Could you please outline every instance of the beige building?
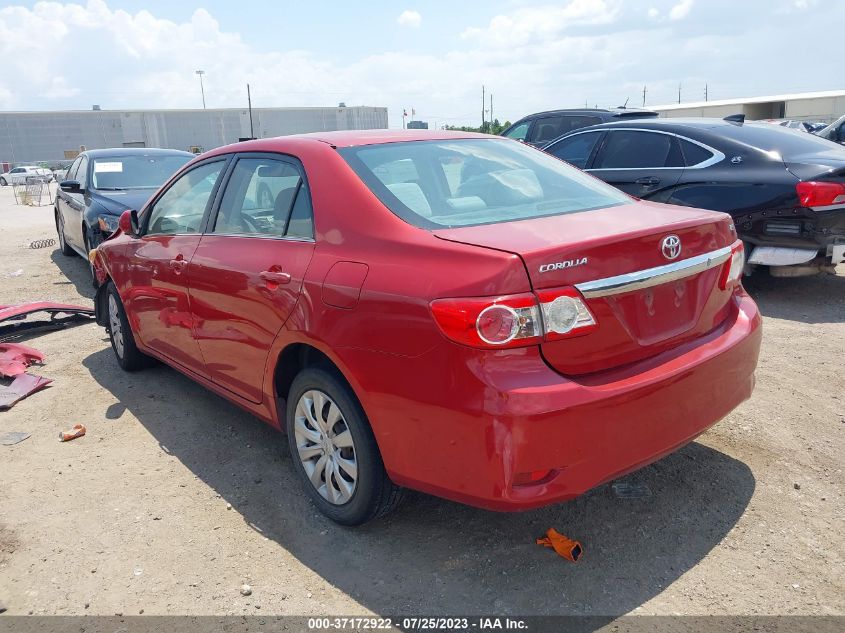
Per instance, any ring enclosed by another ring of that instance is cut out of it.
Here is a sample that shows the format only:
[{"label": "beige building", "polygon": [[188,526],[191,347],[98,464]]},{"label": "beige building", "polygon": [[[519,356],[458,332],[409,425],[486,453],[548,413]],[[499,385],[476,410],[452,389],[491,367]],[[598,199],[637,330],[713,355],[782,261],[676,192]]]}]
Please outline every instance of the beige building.
[{"label": "beige building", "polygon": [[748,98],[676,104],[648,107],[666,117],[715,117],[720,118],[734,114],[745,114],[748,120],[771,119],[786,119],[831,122],[845,114],[845,90],[820,92],[802,93]]}]

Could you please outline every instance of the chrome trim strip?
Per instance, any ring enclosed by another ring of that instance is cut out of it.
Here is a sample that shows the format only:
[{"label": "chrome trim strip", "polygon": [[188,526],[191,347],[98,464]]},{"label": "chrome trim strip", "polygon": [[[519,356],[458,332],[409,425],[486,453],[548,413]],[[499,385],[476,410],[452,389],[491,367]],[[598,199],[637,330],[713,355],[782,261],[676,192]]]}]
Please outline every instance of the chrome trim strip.
[{"label": "chrome trim strip", "polygon": [[731,247],[728,246],[714,251],[661,266],[574,285],[585,298],[593,298],[609,296],[630,292],[685,278],[713,268],[727,261],[731,255]]}]

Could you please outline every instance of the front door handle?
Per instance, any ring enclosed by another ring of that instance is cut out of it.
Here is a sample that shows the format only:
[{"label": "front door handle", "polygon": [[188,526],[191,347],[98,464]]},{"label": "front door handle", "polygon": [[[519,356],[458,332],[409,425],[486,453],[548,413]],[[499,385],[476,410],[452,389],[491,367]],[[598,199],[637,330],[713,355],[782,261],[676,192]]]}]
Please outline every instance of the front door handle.
[{"label": "front door handle", "polygon": [[288,284],[291,280],[291,275],[288,273],[275,270],[266,270],[259,273],[259,277],[264,281],[271,284]]},{"label": "front door handle", "polygon": [[635,183],[640,185],[653,186],[658,185],[661,180],[655,177],[651,176],[649,177],[645,177],[635,180]]},{"label": "front door handle", "polygon": [[179,254],[174,258],[169,261],[169,266],[174,273],[178,275],[181,274],[188,263],[184,258],[183,254]]}]

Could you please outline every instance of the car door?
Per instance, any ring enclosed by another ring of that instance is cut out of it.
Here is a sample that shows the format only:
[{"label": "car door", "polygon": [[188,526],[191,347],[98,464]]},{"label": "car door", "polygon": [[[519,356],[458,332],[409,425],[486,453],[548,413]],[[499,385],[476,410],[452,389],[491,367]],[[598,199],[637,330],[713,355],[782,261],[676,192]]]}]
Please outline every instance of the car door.
[{"label": "car door", "polygon": [[639,198],[653,199],[660,201],[661,197],[671,195],[672,187],[678,183],[683,173],[683,158],[676,136],[658,131],[610,128],[607,133],[588,171],[623,191]]},{"label": "car door", "polygon": [[194,166],[177,178],[143,210],[140,219],[142,237],[129,243],[127,255],[130,263],[126,272],[129,279],[123,298],[135,327],[135,332],[142,344],[195,373],[204,377],[208,376],[199,346],[196,340],[188,290],[188,280],[192,258],[201,238],[201,229],[227,163],[227,156],[210,159]]},{"label": "car door", "polygon": [[581,169],[586,169],[593,158],[605,133],[601,130],[576,133],[563,138],[543,150]]},{"label": "car door", "polygon": [[[303,168],[295,159],[273,154],[240,154],[230,169],[220,201],[192,259],[190,270],[190,291],[196,336],[212,381],[252,402],[261,402],[263,395],[262,383],[269,348],[297,302],[305,273],[314,251],[313,223],[309,189]],[[266,190],[271,191],[272,205],[267,198]]]}]

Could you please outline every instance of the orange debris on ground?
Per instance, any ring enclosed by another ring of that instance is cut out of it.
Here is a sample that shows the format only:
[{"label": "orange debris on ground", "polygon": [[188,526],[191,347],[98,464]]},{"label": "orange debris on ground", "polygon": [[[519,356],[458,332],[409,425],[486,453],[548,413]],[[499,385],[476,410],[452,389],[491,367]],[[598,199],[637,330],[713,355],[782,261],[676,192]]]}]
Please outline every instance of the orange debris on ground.
[{"label": "orange debris on ground", "polygon": [[556,531],[553,527],[546,531],[546,537],[537,539],[535,543],[554,549],[557,554],[566,559],[572,562],[577,562],[583,552],[580,542],[570,539]]}]

